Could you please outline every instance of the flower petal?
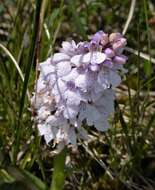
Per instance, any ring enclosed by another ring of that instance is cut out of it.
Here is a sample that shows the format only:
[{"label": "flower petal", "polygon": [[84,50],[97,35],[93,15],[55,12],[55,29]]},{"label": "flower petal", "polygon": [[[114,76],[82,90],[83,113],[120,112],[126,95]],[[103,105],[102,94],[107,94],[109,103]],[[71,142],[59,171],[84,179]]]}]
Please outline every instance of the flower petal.
[{"label": "flower petal", "polygon": [[91,64],[100,64],[105,61],[106,57],[106,54],[105,54],[101,52],[96,51],[92,53],[91,60]]},{"label": "flower petal", "polygon": [[65,51],[66,52],[72,48],[72,44],[71,43],[67,41],[63,41],[62,44],[63,51],[64,49]]},{"label": "flower petal", "polygon": [[82,91],[86,92],[87,90],[88,80],[87,82],[86,75],[85,74],[81,74],[76,78],[75,82],[75,86],[80,88]]},{"label": "flower petal", "polygon": [[110,71],[110,80],[112,87],[116,87],[120,85],[119,84],[121,83],[121,78],[116,72],[112,71]]},{"label": "flower petal", "polygon": [[90,52],[85,54],[84,53],[82,60],[83,63],[90,63],[92,55],[92,52]]},{"label": "flower petal", "polygon": [[63,99],[63,95],[67,88],[66,84],[59,78],[55,83],[54,87],[53,87],[51,92],[55,97],[55,101],[57,101],[57,102],[61,99]]},{"label": "flower petal", "polygon": [[80,75],[76,78],[75,82],[75,86],[79,87],[81,91],[86,92],[91,89],[93,88],[94,84],[95,81],[97,77],[95,73],[93,72],[86,72],[88,73],[78,74]]},{"label": "flower petal", "polygon": [[79,106],[71,105],[73,106],[65,106],[63,113],[64,117],[67,119],[72,119],[76,118],[77,115],[79,110]]},{"label": "flower petal", "polygon": [[42,124],[38,124],[38,127],[37,125],[40,135],[48,134],[49,131],[51,131],[51,128],[48,127],[48,125]]},{"label": "flower petal", "polygon": [[66,61],[70,59],[70,58],[67,54],[63,53],[55,53],[53,57],[52,61],[57,63],[58,62],[62,61]]},{"label": "flower petal", "polygon": [[49,134],[45,134],[44,137],[44,138],[46,142],[46,144],[47,144],[56,137],[52,135],[54,134],[50,133]]},{"label": "flower petal", "polygon": [[96,124],[94,125],[97,130],[100,131],[104,131],[102,132],[107,131],[107,129],[111,128],[110,127],[108,122],[105,118],[105,120],[100,120],[94,123]]},{"label": "flower petal", "polygon": [[64,125],[68,123],[67,122],[64,118],[63,115],[61,115],[58,117],[55,116],[55,115],[51,115],[46,119],[46,123],[50,125],[51,126],[55,126],[56,127],[60,125]]},{"label": "flower petal", "polygon": [[60,62],[56,65],[57,75],[60,77],[64,76],[68,74],[69,74],[70,70],[71,72],[71,67],[70,62],[66,61],[62,61],[64,62]]},{"label": "flower petal", "polygon": [[67,105],[79,105],[81,100],[81,97],[78,91],[66,90],[64,94],[64,98],[68,101],[67,102],[66,101]]},{"label": "flower petal", "polygon": [[76,55],[72,57],[70,61],[72,62],[70,63],[72,63],[78,67],[82,65],[83,64],[82,59],[83,55]]},{"label": "flower petal", "polygon": [[86,118],[88,126],[89,126],[93,125],[95,121],[99,120],[101,117],[101,115],[97,109],[93,106],[88,104],[87,106],[86,104],[86,111],[85,109]]},{"label": "flower petal", "polygon": [[94,102],[94,104],[97,109],[98,111],[99,109],[99,112],[107,117],[110,116],[108,115],[114,112],[114,91],[111,89],[107,89],[106,91],[105,89],[101,97]]},{"label": "flower petal", "polygon": [[55,68],[51,63],[51,58],[48,58],[46,61],[39,64],[39,68],[40,72],[44,75],[43,76],[49,75],[47,74],[51,73],[55,72]]},{"label": "flower petal", "polygon": [[76,145],[77,140],[75,130],[73,127],[70,127],[68,133],[68,137],[69,143],[73,144],[71,145]]},{"label": "flower petal", "polygon": [[109,76],[109,72],[105,72],[101,71],[100,73],[99,71],[97,82],[98,80],[98,83],[103,87],[101,88],[106,89],[110,88],[111,83],[109,82],[111,82]]},{"label": "flower petal", "polygon": [[65,76],[62,77],[62,80],[67,82],[68,81],[74,81],[79,75],[79,73],[78,73],[76,68],[73,68],[69,74]]},{"label": "flower petal", "polygon": [[37,82],[36,89],[37,92],[40,93],[44,91],[45,91],[46,87],[45,82],[42,78],[39,78]]}]

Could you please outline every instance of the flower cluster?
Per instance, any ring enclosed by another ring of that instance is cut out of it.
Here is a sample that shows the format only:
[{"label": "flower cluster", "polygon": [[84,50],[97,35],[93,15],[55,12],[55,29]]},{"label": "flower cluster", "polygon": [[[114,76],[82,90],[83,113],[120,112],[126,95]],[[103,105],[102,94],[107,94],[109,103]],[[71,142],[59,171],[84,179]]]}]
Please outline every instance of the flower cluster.
[{"label": "flower cluster", "polygon": [[85,41],[77,44],[73,41],[70,42],[66,41],[63,42],[60,51],[49,58],[44,62],[40,63],[39,68],[40,74],[36,83],[34,95],[31,100],[35,110],[36,110],[36,115],[35,117],[40,134],[43,135],[48,144],[51,140],[58,144],[76,144],[77,138],[87,139],[87,133],[82,125],[93,126],[100,131],[105,131],[109,128],[108,119],[109,115],[114,111],[114,93],[113,88],[117,87],[121,82],[120,71],[124,71],[123,65],[126,63],[127,58],[122,53],[126,43],[126,39],[119,33],[113,33],[109,35],[101,31],[99,31],[91,37],[89,42]]}]

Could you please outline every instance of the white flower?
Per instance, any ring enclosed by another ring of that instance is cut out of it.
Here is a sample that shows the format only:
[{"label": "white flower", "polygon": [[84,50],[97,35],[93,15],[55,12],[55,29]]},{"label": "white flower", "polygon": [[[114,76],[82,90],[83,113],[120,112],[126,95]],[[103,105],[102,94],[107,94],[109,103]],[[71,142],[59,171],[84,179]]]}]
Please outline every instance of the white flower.
[{"label": "white flower", "polygon": [[46,143],[48,143],[52,140],[61,148],[65,145],[71,144],[76,145],[78,138],[88,140],[88,136],[87,132],[83,127],[83,123],[90,127],[93,126],[99,131],[106,131],[109,127],[108,117],[114,112],[114,92],[113,88],[117,87],[121,82],[120,73],[124,74],[126,71],[123,67],[127,59],[121,52],[126,44],[126,39],[122,37],[122,35],[118,33],[114,33],[110,35],[106,34],[102,31],[98,31],[92,38],[90,42],[81,42],[77,44],[73,41],[69,42],[63,42],[60,52],[56,53],[50,58],[39,64],[39,76],[35,86],[35,91],[31,101],[36,113],[35,117],[40,135],[44,136]]}]

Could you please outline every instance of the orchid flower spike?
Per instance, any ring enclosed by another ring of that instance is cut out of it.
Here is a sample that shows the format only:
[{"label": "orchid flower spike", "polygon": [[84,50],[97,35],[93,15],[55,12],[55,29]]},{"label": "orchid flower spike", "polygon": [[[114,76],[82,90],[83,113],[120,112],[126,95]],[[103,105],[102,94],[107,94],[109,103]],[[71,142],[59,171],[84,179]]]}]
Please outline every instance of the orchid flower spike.
[{"label": "orchid flower spike", "polygon": [[31,99],[31,102],[36,112],[35,121],[37,125],[40,135],[44,136],[44,138],[47,144],[52,141],[59,145],[67,145],[69,144],[76,145],[78,138],[87,140],[88,136],[87,132],[83,126],[85,123],[85,126],[90,127],[94,126],[99,131],[106,131],[109,127],[108,118],[114,111],[114,100],[115,96],[114,92],[114,88],[118,86],[121,82],[120,72],[124,73],[124,69],[123,67],[127,60],[127,56],[123,55],[123,50],[126,44],[126,39],[121,34],[117,33],[107,34],[102,31],[100,31],[93,35],[90,41],[86,42],[87,41],[76,43],[73,41],[70,42],[66,41],[62,42],[62,47],[59,52],[53,55],[45,61],[39,64],[39,77],[36,83],[35,90]]}]

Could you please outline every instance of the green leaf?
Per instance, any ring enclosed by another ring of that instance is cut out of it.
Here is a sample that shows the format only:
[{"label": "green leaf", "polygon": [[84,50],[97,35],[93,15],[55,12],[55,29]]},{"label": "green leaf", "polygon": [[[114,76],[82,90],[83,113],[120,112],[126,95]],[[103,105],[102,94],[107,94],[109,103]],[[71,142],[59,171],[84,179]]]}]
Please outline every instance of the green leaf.
[{"label": "green leaf", "polygon": [[36,186],[38,190],[46,190],[47,188],[45,184],[45,183],[42,182],[39,178],[35,176],[31,173],[25,170],[21,170],[21,172],[25,177],[26,178],[30,181]]},{"label": "green leaf", "polygon": [[152,73],[152,66],[150,62],[149,61],[145,61],[144,64],[144,71],[148,78]]},{"label": "green leaf", "polygon": [[31,173],[23,169],[19,169],[14,167],[8,167],[7,169],[8,173],[16,179],[16,181],[20,181],[26,184],[30,189],[35,190],[47,190],[47,187],[45,183],[44,183],[37,177]]},{"label": "green leaf", "polygon": [[65,172],[65,164],[66,158],[67,148],[65,147],[62,151],[55,156],[54,161],[54,171],[53,173],[51,186],[50,190],[62,190],[65,182],[66,173]]},{"label": "green leaf", "polygon": [[15,177],[14,179],[6,170],[2,169],[0,169],[0,177],[1,181],[3,181],[7,183],[11,183],[15,181]]}]

